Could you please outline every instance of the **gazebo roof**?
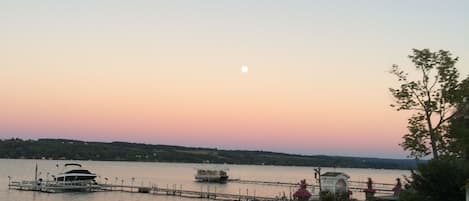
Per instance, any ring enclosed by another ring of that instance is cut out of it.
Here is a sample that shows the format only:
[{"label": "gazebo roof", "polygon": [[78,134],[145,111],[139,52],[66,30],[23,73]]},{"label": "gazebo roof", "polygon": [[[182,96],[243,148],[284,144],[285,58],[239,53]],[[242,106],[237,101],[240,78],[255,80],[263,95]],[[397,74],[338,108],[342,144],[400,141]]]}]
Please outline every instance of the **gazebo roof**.
[{"label": "gazebo roof", "polygon": [[334,177],[343,176],[349,178],[350,178],[347,174],[340,172],[327,172],[323,174],[320,176],[327,177]]}]

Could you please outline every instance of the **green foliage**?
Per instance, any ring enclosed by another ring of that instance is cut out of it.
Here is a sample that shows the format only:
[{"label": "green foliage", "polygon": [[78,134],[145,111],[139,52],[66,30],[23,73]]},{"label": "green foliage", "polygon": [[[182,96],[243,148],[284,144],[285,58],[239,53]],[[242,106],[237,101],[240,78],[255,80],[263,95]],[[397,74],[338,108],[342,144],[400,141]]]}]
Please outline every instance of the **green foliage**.
[{"label": "green foliage", "polygon": [[448,137],[450,141],[448,148],[449,148],[451,154],[457,158],[469,160],[469,96],[469,77],[462,81],[457,90],[460,95],[458,96],[462,97],[462,101],[459,102],[457,109],[459,113],[455,117],[451,119],[449,128],[448,133]]},{"label": "green foliage", "polygon": [[458,158],[469,160],[469,129],[468,125],[469,119],[463,117],[461,118],[457,118],[453,120],[452,120],[451,124],[449,128],[449,136],[448,136],[451,141],[449,144],[449,148],[452,155]]},{"label": "green foliage", "polygon": [[434,53],[428,49],[413,49],[413,54],[409,56],[415,68],[419,73],[418,79],[414,80],[409,79],[408,73],[400,69],[397,65],[394,65],[390,73],[396,76],[401,85],[397,88],[390,88],[391,93],[395,99],[395,104],[390,105],[398,111],[403,110],[410,110],[416,112],[409,118],[408,125],[409,133],[405,134],[401,145],[406,151],[410,151],[410,156],[420,158],[428,155],[432,153],[434,159],[438,159],[440,155],[444,155],[448,154],[448,143],[449,139],[446,135],[449,120],[457,114],[456,106],[461,102],[464,94],[457,90],[461,84],[458,82],[459,74],[455,66],[459,58],[453,57],[449,51],[440,50]]},{"label": "green foliage", "polygon": [[350,201],[348,193],[344,192],[333,193],[329,191],[324,191],[320,192],[320,201]]},{"label": "green foliage", "polygon": [[19,158],[40,159],[44,157],[48,159],[81,160],[124,161],[148,161],[171,162],[201,163],[206,162],[217,163],[240,164],[288,165],[305,166],[342,167],[373,168],[402,169],[407,169],[416,167],[415,161],[411,160],[385,159],[354,157],[324,156],[311,156],[288,154],[260,151],[224,150],[205,148],[194,148],[178,146],[159,145],[139,144],[135,143],[117,142],[106,143],[100,142],[87,142],[74,140],[56,139],[25,140],[17,139],[10,139],[8,140],[0,140],[0,158]]},{"label": "green foliage", "polygon": [[400,200],[405,201],[441,201],[452,200],[450,201],[464,200],[465,194],[464,186],[467,178],[469,178],[469,161],[465,160],[433,160],[428,163],[419,165],[417,171],[413,171],[410,179],[408,188],[400,194]]},{"label": "green foliage", "polygon": [[399,195],[399,200],[402,201],[426,201],[426,196],[422,195],[418,193],[414,190],[403,190]]}]

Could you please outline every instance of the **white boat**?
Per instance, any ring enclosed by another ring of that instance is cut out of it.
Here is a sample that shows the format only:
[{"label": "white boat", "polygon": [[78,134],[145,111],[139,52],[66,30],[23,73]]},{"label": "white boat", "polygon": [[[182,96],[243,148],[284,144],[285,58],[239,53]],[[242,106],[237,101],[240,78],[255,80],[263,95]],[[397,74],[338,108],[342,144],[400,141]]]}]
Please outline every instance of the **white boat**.
[{"label": "white boat", "polygon": [[54,180],[57,181],[92,181],[96,178],[96,174],[92,173],[88,170],[83,168],[81,164],[75,163],[68,163],[64,165],[64,171],[54,176]]},{"label": "white boat", "polygon": [[213,182],[226,183],[228,180],[227,170],[207,169],[197,169],[197,173],[195,176],[195,180],[199,182]]}]

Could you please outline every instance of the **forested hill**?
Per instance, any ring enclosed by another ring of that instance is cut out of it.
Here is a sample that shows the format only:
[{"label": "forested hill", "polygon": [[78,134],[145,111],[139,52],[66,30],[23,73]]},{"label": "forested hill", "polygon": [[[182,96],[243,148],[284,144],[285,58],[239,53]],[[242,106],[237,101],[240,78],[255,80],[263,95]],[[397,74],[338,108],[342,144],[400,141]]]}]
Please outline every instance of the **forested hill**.
[{"label": "forested hill", "polygon": [[179,146],[159,145],[119,142],[88,142],[75,140],[59,139],[43,139],[33,140],[11,139],[0,140],[0,158],[16,158],[37,159],[82,160],[121,161],[175,162],[192,163],[201,163],[208,162],[213,163],[274,165],[307,166],[365,168],[404,169],[410,169],[416,167],[416,161],[408,159],[386,159],[372,158],[313,155],[309,156],[261,151],[225,150],[206,148],[196,148]]}]

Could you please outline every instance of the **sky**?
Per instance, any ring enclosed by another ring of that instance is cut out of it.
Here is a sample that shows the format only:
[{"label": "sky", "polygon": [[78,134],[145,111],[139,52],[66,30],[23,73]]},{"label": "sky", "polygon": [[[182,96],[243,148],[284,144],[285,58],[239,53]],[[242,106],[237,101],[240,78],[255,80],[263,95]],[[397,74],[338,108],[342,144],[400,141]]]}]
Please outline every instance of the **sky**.
[{"label": "sky", "polygon": [[[445,49],[460,57],[458,67],[463,77],[469,74],[468,1],[361,1],[202,0],[130,1],[102,0],[64,1],[0,0],[0,138],[65,138],[96,141],[123,141],[230,149],[262,150],[313,155],[318,154],[394,158],[405,158],[408,154],[399,146],[410,113],[393,111],[389,106],[393,100],[387,88],[398,86],[398,81],[388,72],[393,64],[397,64],[414,73],[408,57],[412,48]],[[241,72],[241,66],[248,66],[248,73]]]}]

